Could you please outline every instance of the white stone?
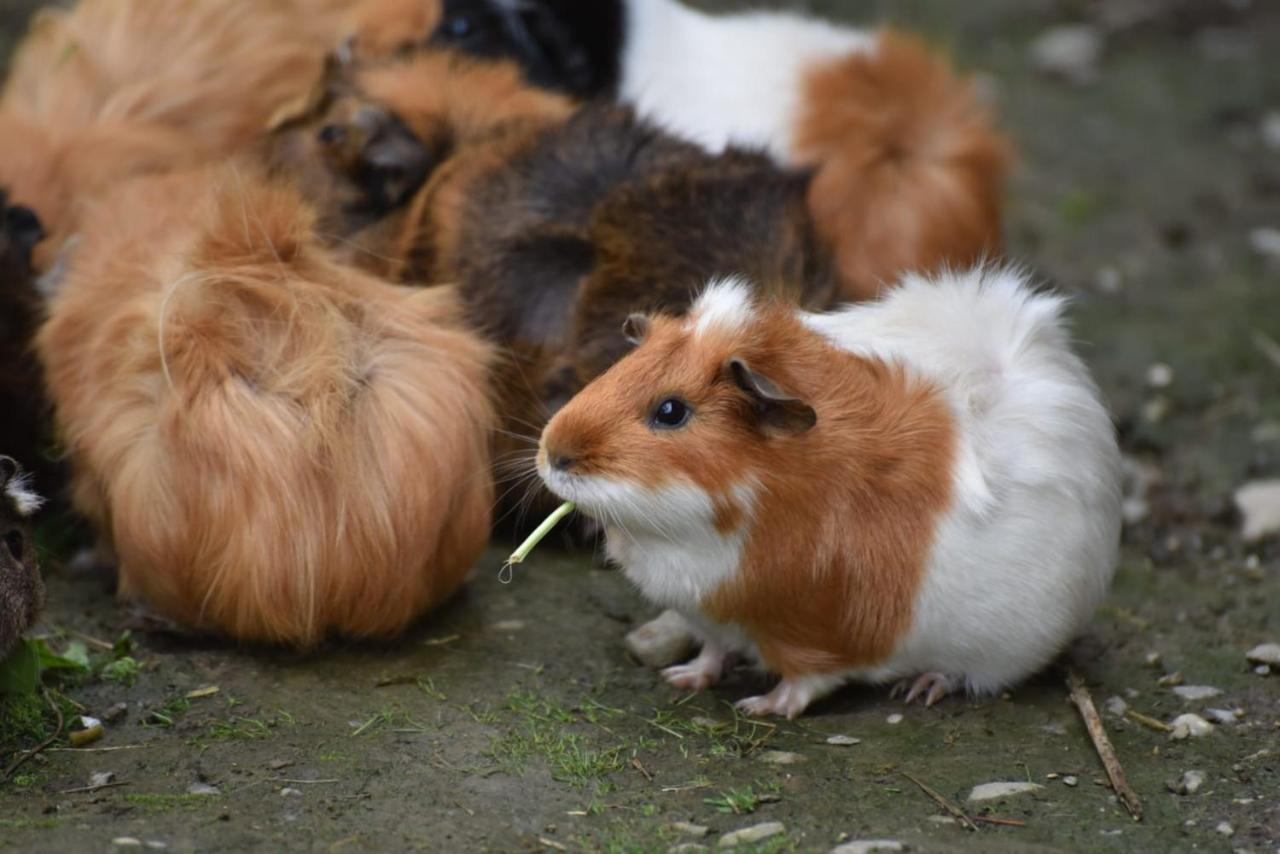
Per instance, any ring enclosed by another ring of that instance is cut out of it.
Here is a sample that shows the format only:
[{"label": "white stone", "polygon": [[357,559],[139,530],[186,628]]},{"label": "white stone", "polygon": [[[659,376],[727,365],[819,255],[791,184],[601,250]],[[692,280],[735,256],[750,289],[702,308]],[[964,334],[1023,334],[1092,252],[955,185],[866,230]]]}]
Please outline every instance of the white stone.
[{"label": "white stone", "polygon": [[1254,674],[1261,676],[1269,676],[1271,672],[1271,666],[1263,664],[1265,665],[1259,665],[1254,668]]},{"label": "white stone", "polygon": [[187,795],[212,796],[216,796],[220,795],[220,790],[216,787],[206,783],[200,782],[196,782],[187,787]]},{"label": "white stone", "polygon": [[1280,229],[1265,227],[1261,227],[1251,230],[1249,237],[1251,247],[1259,254],[1275,258],[1280,257]]},{"label": "white stone", "polygon": [[1215,697],[1221,695],[1222,691],[1216,687],[1203,685],[1181,685],[1173,688],[1174,693],[1184,700],[1189,701],[1199,701]]},{"label": "white stone", "polygon": [[826,743],[830,745],[841,746],[850,746],[860,744],[862,739],[845,735],[833,735],[826,738]]},{"label": "white stone", "polygon": [[853,840],[837,846],[831,850],[829,854],[874,854],[874,852],[894,852],[906,850],[901,842],[894,840],[879,839],[881,840]]},{"label": "white stone", "polygon": [[887,723],[891,725],[896,725],[902,722],[904,718],[903,714],[897,713],[889,715],[886,719]]},{"label": "white stone", "polygon": [[773,821],[759,824],[743,828],[727,833],[720,838],[718,845],[722,848],[734,847],[745,844],[753,844],[774,836],[784,833],[786,829],[784,823]]},{"label": "white stone", "polygon": [[1112,696],[1104,703],[1104,708],[1107,713],[1116,716],[1123,716],[1128,709],[1128,705],[1123,699],[1118,696]]},{"label": "white stone", "polygon": [[1032,64],[1038,71],[1060,77],[1074,83],[1090,83],[1098,77],[1098,66],[1104,41],[1098,30],[1086,25],[1062,25],[1050,28],[1032,42],[1030,50]]},{"label": "white stone", "polygon": [[1233,836],[1235,832],[1233,826],[1229,823],[1224,821],[1215,826],[1215,831],[1220,834],[1229,837]]},{"label": "white stone", "polygon": [[1249,662],[1256,664],[1263,664],[1280,666],[1280,644],[1276,643],[1264,643],[1256,646],[1246,653],[1246,657]]},{"label": "white stone", "polygon": [[1232,725],[1236,724],[1243,715],[1243,710],[1236,710],[1216,708],[1209,708],[1204,711],[1212,721],[1219,724]]},{"label": "white stone", "polygon": [[1032,792],[1043,788],[1043,785],[1027,782],[994,782],[982,784],[974,787],[966,799],[971,802],[977,802],[997,799],[1010,796]]},{"label": "white stone", "polygon": [[122,836],[111,839],[111,845],[119,847],[142,847],[142,841],[133,837]]},{"label": "white stone", "polygon": [[280,790],[280,795],[286,797],[298,797],[302,796],[302,791],[296,788],[290,787],[285,787]]},{"label": "white stone", "polygon": [[626,636],[625,645],[628,652],[643,664],[655,668],[661,668],[687,660],[692,653],[695,640],[686,621],[677,612],[668,610],[655,619],[633,630]]},{"label": "white stone", "polygon": [[1174,377],[1173,369],[1167,364],[1163,363],[1154,363],[1147,369],[1146,380],[1148,386],[1158,389],[1163,389],[1168,387],[1172,384]]},{"label": "white stone", "polygon": [[1253,481],[1242,486],[1235,492],[1234,499],[1243,519],[1242,535],[1246,541],[1255,541],[1271,533],[1280,531],[1280,479]]},{"label": "white stone", "polygon": [[1177,794],[1184,795],[1188,795],[1193,794],[1199,790],[1205,781],[1205,773],[1195,770],[1190,770],[1185,772],[1178,780],[1173,782],[1168,785],[1169,789]]},{"label": "white stone", "polygon": [[1078,784],[1078,778],[1073,775],[1067,775],[1062,778],[1062,782],[1069,787],[1076,787]]},{"label": "white stone", "polygon": [[1176,717],[1171,723],[1173,730],[1170,737],[1176,740],[1182,740],[1191,737],[1201,737],[1212,733],[1213,725],[1198,715],[1189,713]]}]

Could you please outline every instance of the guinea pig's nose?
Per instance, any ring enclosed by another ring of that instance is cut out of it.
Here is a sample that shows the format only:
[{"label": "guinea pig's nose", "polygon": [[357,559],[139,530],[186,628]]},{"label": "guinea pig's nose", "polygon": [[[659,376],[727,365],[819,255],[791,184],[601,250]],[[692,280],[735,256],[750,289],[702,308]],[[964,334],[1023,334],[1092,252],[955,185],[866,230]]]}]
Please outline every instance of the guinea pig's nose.
[{"label": "guinea pig's nose", "polygon": [[553,467],[558,471],[565,472],[572,468],[576,461],[573,457],[565,454],[557,454],[552,457]]}]

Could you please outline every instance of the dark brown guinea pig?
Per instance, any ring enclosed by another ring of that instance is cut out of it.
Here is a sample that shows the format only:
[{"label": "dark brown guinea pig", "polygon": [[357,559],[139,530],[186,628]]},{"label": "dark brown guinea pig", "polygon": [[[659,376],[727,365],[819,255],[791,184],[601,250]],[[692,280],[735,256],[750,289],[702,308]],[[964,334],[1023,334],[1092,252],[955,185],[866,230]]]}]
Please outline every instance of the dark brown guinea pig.
[{"label": "dark brown guinea pig", "polygon": [[0,450],[33,463],[42,481],[52,475],[53,463],[43,459],[40,450],[46,411],[39,366],[33,349],[33,338],[42,314],[41,299],[36,286],[32,262],[32,250],[45,236],[43,226],[34,212],[25,206],[9,204],[7,193],[0,188],[0,414]]},{"label": "dark brown guinea pig", "polygon": [[44,502],[29,487],[29,478],[22,473],[16,461],[7,456],[0,456],[0,659],[4,659],[20,637],[35,621],[44,604],[45,590],[39,571],[36,551],[29,519]]}]

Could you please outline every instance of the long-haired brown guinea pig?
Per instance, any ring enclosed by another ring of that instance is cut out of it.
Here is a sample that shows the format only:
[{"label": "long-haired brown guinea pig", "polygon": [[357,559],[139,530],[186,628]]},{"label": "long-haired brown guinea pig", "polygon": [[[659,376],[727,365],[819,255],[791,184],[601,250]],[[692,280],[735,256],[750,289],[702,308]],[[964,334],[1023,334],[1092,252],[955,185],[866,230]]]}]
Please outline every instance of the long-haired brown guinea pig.
[{"label": "long-haired brown guinea pig", "polygon": [[243,148],[267,129],[275,113],[308,92],[321,71],[325,55],[344,30],[353,0],[293,0],[265,3],[254,0],[193,0],[179,4],[116,0],[82,0],[72,8],[40,10],[12,60],[0,100],[0,183],[10,186],[14,200],[34,208],[51,237],[40,249],[37,265],[43,270],[76,227],[78,208],[120,179],[212,162]]},{"label": "long-haired brown guinea pig", "polygon": [[35,543],[31,528],[31,518],[44,502],[31,488],[29,476],[23,473],[17,462],[11,457],[0,455],[0,660],[4,659],[24,632],[34,623],[44,605],[45,589],[39,570]]},{"label": "long-haired brown guinea pig", "polygon": [[739,281],[716,282],[703,292],[687,318],[633,318],[628,327],[641,344],[562,409],[545,428],[539,452],[539,471],[550,490],[605,526],[608,553],[650,601],[683,613],[704,643],[695,660],[664,670],[665,679],[682,688],[702,689],[719,679],[729,653],[745,653],[782,678],[774,691],[739,703],[749,713],[794,716],[848,679],[875,683],[914,678],[908,694],[931,703],[956,688],[983,695],[1006,688],[1045,665],[1081,629],[1105,594],[1115,566],[1119,533],[1119,456],[1112,424],[1086,369],[1070,349],[1058,298],[1035,293],[1017,272],[976,270],[928,280],[911,276],[880,300],[827,315],[760,301]]},{"label": "long-haired brown guinea pig", "polygon": [[59,428],[74,468],[74,500],[118,557],[120,592],[189,627],[222,631],[238,639],[309,646],[329,636],[390,636],[455,590],[488,540],[493,495],[488,440],[495,419],[488,380],[492,349],[464,326],[456,293],[448,287],[420,290],[395,287],[336,261],[314,234],[312,213],[289,185],[271,181],[248,163],[226,165],[121,184],[86,213],[82,236],[38,340]]}]

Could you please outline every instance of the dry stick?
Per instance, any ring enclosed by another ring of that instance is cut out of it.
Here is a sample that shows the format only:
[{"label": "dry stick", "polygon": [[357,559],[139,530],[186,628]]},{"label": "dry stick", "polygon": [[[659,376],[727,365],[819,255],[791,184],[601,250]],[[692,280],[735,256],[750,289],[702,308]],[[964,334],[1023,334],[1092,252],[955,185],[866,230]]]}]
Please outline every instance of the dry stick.
[{"label": "dry stick", "polygon": [[916,785],[940,806],[960,822],[963,826],[972,831],[977,831],[978,827],[964,812],[936,791],[910,773],[900,772],[905,777]]},{"label": "dry stick", "polygon": [[1142,725],[1154,730],[1167,733],[1173,732],[1174,728],[1163,722],[1144,714],[1131,709],[1126,709],[1124,716]]},{"label": "dry stick", "polygon": [[55,732],[35,747],[23,754],[10,764],[0,776],[0,782],[7,782],[19,768],[29,760],[50,746],[62,733],[65,723],[61,708],[53,701],[48,689],[44,687],[42,691],[47,703],[54,711],[57,717],[57,725]]},{"label": "dry stick", "polygon": [[992,816],[983,816],[975,815],[970,818],[975,821],[1004,826],[1019,827],[1025,827],[1027,822],[1020,820],[996,817]]},{"label": "dry stick", "polygon": [[113,781],[105,783],[63,790],[59,791],[58,794],[89,793],[104,789],[122,786],[131,785],[131,781]]},{"label": "dry stick", "polygon": [[1067,671],[1067,682],[1071,700],[1076,706],[1085,724],[1090,737],[1107,773],[1114,791],[1135,821],[1142,821],[1142,808],[1140,798],[1129,785],[1091,696],[1081,676],[1073,668]]}]

